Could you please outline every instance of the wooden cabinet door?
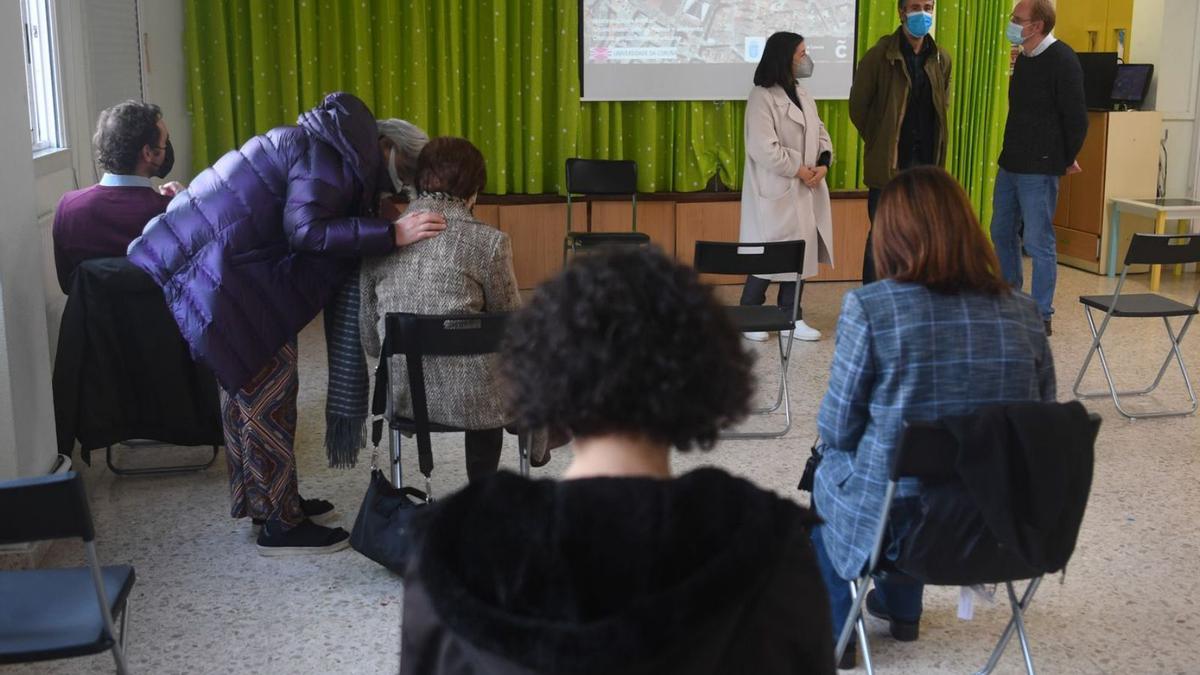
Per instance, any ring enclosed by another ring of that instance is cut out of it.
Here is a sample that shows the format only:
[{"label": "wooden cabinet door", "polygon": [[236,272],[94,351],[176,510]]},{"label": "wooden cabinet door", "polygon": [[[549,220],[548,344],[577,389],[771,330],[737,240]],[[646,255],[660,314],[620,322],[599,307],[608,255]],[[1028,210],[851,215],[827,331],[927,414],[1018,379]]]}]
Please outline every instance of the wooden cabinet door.
[{"label": "wooden cabinet door", "polygon": [[1105,182],[1108,128],[1108,113],[1089,113],[1089,126],[1086,139],[1077,159],[1084,172],[1071,176],[1069,191],[1069,221],[1066,226],[1076,230],[1099,235],[1103,228],[1105,208]]}]

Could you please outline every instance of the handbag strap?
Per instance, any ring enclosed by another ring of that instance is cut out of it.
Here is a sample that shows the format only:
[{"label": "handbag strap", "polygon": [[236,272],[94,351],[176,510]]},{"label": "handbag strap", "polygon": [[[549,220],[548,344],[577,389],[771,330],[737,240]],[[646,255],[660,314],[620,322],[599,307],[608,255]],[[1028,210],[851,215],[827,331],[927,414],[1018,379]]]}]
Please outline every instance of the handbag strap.
[{"label": "handbag strap", "polygon": [[[423,351],[420,340],[416,340],[415,348],[405,354],[417,438],[419,469],[428,481],[431,477],[433,465],[427,404],[423,367]],[[394,351],[394,337],[388,332],[384,339],[379,361],[377,365],[371,411],[373,416],[372,429],[372,440],[374,447],[378,448],[382,439],[384,418],[394,413],[387,407],[390,378],[388,363]]]}]

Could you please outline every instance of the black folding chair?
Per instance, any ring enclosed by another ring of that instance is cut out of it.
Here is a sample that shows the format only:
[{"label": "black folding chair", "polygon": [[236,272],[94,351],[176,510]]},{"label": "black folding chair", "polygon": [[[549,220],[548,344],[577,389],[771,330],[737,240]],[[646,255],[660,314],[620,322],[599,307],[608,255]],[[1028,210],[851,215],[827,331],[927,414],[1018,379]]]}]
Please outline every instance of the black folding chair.
[{"label": "black folding chair", "polygon": [[[1179,346],[1194,318],[1200,311],[1200,292],[1190,306],[1155,293],[1121,294],[1131,265],[1180,264],[1200,262],[1200,234],[1180,235],[1139,234],[1133,236],[1120,278],[1112,296],[1080,296],[1093,340],[1073,387],[1073,394],[1080,399],[1110,396],[1118,412],[1129,419],[1190,415],[1198,410],[1198,402]],[[1146,318],[1161,318],[1171,343],[1170,348],[1153,382],[1145,389],[1117,391],[1101,341],[1110,321],[1113,317]],[[1191,404],[1189,409],[1130,412],[1121,403],[1122,396],[1144,396],[1156,391],[1173,358],[1177,361]],[[1082,392],[1079,387],[1091,363],[1093,355],[1098,356],[1108,386],[1107,391]],[[1177,335],[1170,322],[1171,317],[1186,317]],[[1103,321],[1097,329],[1093,309],[1104,313]]]},{"label": "black folding chair", "polygon": [[[648,245],[650,240],[647,234],[637,232],[637,164],[632,160],[602,160],[571,158],[566,160],[567,208],[567,232],[564,241],[563,259],[565,264],[568,253],[585,252],[590,249]],[[594,196],[630,196],[632,203],[632,223],[630,232],[592,231],[592,201],[587,202],[586,231],[572,231],[573,195]]]},{"label": "black folding chair", "polygon": [[[423,356],[476,356],[498,352],[509,313],[493,313],[450,315],[424,315],[392,312],[385,316],[385,335],[377,368],[372,407],[376,419],[373,424],[373,441],[378,446],[382,432],[382,423],[386,420],[391,431],[390,446],[393,485],[403,486],[403,476],[400,462],[402,434],[415,435],[417,440],[419,468],[424,477],[427,498],[432,498],[431,479],[433,464],[431,449],[431,433],[463,433],[466,429],[429,422]],[[395,410],[391,395],[389,364],[392,356],[404,355],[413,410],[413,418],[401,417]],[[521,431],[518,435],[519,471],[524,477],[529,475],[529,434]]]},{"label": "black folding chair", "polygon": [[[792,274],[800,275],[804,264],[805,241],[798,240],[789,242],[741,243],[698,241],[696,245],[693,266],[700,273],[747,275]],[[726,311],[739,332],[777,332],[780,361],[780,381],[774,403],[769,406],[751,409],[754,414],[769,414],[783,408],[786,423],[781,430],[768,432],[731,432],[722,434],[722,438],[776,438],[784,436],[791,428],[790,404],[787,375],[793,341],[789,333],[794,330],[799,308],[799,294],[796,293],[791,308],[782,308],[775,306],[727,306]]]},{"label": "black folding chair", "polygon": [[[135,581],[134,569],[128,565],[100,566],[96,553],[95,533],[82,479],[76,472],[0,482],[0,545],[79,537],[84,543],[87,566],[74,568],[0,571],[0,664],[33,662],[83,656],[111,650],[118,674],[128,673],[124,652],[129,594]],[[118,635],[114,625],[114,615],[120,615],[121,629]]]},{"label": "black folding chair", "polygon": [[[863,617],[867,586],[873,576],[881,573],[901,578],[905,576],[895,565],[882,559],[889,517],[899,481],[904,478],[917,478],[930,484],[956,479],[955,469],[959,448],[956,438],[939,422],[905,423],[900,445],[892,459],[889,479],[875,531],[874,544],[867,568],[862,576],[849,582],[853,605],[838,637],[835,649],[835,660],[840,660],[853,635],[857,633],[867,675],[874,674]],[[1018,600],[1013,578],[1004,581],[1012,615],[986,664],[976,675],[986,675],[993,672],[1015,631],[1022,649],[1028,675],[1035,673],[1024,619],[1024,615],[1043,577],[1039,575],[1031,579]],[[1094,414],[1089,414],[1093,444],[1102,419]],[[926,579],[921,582],[930,585],[962,585],[962,578],[949,583],[935,579]],[[993,580],[978,579],[969,583],[985,583]]]}]

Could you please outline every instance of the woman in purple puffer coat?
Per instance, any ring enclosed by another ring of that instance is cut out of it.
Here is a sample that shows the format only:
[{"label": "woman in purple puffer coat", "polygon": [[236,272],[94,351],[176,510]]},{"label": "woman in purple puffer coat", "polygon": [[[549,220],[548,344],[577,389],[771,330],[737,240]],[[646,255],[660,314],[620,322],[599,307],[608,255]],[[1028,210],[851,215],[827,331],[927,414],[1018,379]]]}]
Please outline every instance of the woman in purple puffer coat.
[{"label": "woman in purple puffer coat", "polygon": [[266,555],[336,551],[347,546],[346,532],[319,526],[312,519],[333,515],[329,502],[300,499],[293,451],[298,383],[295,337],[322,309],[357,266],[360,256],[385,254],[394,248],[437,235],[446,226],[440,217],[426,213],[393,220],[378,216],[380,194],[412,169],[391,139],[380,136],[374,115],[359,98],[337,92],[300,117],[296,126],[275,128],[228,153],[194,179],[129,247],[129,259],[159,284],[194,358],[210,367],[224,390],[223,415],[235,519],[249,515],[263,527],[258,539],[259,552]]}]

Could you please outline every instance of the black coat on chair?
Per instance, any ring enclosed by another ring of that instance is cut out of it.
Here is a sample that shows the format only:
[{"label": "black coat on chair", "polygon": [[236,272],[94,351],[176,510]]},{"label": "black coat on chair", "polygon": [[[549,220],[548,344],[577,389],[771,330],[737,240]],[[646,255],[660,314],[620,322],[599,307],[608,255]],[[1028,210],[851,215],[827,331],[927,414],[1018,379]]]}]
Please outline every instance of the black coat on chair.
[{"label": "black coat on chair", "polygon": [[561,481],[532,481],[505,473],[473,485],[428,509],[417,524],[419,544],[406,574],[401,673],[595,674],[834,673],[830,610],[809,537],[816,518],[809,511],[719,470],[702,468],[676,479],[602,478]]}]

